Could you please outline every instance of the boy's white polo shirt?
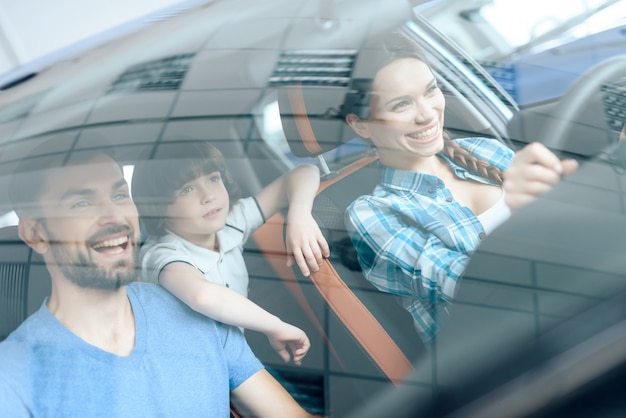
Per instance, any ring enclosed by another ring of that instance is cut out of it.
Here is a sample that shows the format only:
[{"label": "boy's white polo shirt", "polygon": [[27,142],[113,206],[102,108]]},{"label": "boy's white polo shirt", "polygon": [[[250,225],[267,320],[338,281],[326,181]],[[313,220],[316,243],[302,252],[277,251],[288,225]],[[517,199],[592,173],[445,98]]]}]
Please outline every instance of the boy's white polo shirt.
[{"label": "boy's white polo shirt", "polygon": [[253,232],[261,226],[265,221],[256,201],[252,196],[238,201],[230,210],[227,218],[225,227],[216,234],[219,245],[219,252],[200,247],[189,242],[170,231],[164,236],[156,240],[151,237],[142,247],[140,254],[142,270],[142,277],[144,281],[158,283],[158,276],[165,266],[173,262],[185,262],[197,268],[209,281],[228,287],[246,297],[248,293],[248,274],[243,255],[243,246]]}]

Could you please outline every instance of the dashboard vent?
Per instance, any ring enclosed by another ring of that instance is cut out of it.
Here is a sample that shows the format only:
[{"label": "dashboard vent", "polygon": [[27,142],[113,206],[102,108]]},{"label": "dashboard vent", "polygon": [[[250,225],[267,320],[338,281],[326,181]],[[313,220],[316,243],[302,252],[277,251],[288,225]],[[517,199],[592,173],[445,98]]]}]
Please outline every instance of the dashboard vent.
[{"label": "dashboard vent", "polygon": [[626,121],[626,80],[621,80],[617,82],[609,84],[603,84],[601,88],[603,95],[604,110],[607,118],[608,125],[612,130],[621,131]]},{"label": "dashboard vent", "polygon": [[146,62],[132,66],[122,73],[111,85],[107,93],[176,90],[180,87],[189,68],[191,61],[195,55],[194,53],[188,53],[167,57],[162,59]]},{"label": "dashboard vent", "polygon": [[354,66],[357,50],[293,50],[281,53],[279,60],[273,73],[269,80],[270,86],[282,86],[298,84],[307,85],[347,87],[350,82],[350,77]]}]

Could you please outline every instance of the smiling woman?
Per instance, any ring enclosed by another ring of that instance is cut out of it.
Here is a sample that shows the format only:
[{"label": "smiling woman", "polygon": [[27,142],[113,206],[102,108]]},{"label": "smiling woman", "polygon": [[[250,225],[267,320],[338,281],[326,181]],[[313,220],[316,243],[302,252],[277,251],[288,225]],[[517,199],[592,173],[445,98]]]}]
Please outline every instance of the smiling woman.
[{"label": "smiling woman", "polygon": [[532,143],[525,147],[516,155],[512,149],[495,138],[478,137],[452,138],[444,128],[445,100],[435,75],[419,47],[402,32],[396,32],[381,39],[376,49],[380,52],[373,66],[373,82],[357,84],[369,88],[356,94],[365,99],[365,110],[350,107],[355,101],[346,100],[342,109],[346,121],[357,134],[371,143],[380,157],[379,183],[371,194],[360,196],[347,207],[345,222],[365,278],[381,291],[396,295],[399,302],[412,316],[416,330],[426,345],[432,344],[472,255],[487,236],[511,216],[511,210],[517,210],[551,188],[562,176],[576,170],[577,166],[572,160],[561,161],[542,144]]},{"label": "smiling woman", "polygon": [[370,90],[363,95],[369,98],[369,116],[364,119],[344,107],[347,122],[358,135],[371,141],[380,156],[380,183],[371,195],[361,196],[347,208],[346,224],[366,278],[380,290],[397,295],[402,306],[411,313],[416,328],[425,343],[429,343],[438,331],[440,317],[454,296],[457,285],[470,257],[487,233],[509,216],[502,187],[502,171],[509,167],[513,158],[513,151],[495,139],[479,138],[451,139],[444,129],[444,97],[426,60],[416,46],[402,35],[398,34],[382,41],[380,60]]}]

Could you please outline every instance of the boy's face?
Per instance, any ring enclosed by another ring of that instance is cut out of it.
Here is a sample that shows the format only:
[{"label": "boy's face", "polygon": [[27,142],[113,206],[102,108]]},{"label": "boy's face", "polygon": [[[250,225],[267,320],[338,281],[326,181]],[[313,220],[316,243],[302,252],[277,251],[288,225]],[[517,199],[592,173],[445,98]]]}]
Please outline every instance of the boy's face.
[{"label": "boy's face", "polygon": [[136,246],[139,228],[136,208],[130,198],[128,187],[120,167],[109,156],[96,156],[86,164],[66,167],[52,170],[45,180],[42,195],[38,201],[42,216],[39,222],[39,229],[45,244],[42,248],[48,258],[57,265],[66,278],[78,285],[87,288],[114,289],[136,280],[135,262]]},{"label": "boy's face", "polygon": [[167,214],[168,218],[166,225],[171,231],[190,242],[208,249],[216,249],[216,244],[215,234],[224,227],[229,210],[229,196],[219,171],[201,176],[185,184],[175,192],[174,202],[168,206]]}]

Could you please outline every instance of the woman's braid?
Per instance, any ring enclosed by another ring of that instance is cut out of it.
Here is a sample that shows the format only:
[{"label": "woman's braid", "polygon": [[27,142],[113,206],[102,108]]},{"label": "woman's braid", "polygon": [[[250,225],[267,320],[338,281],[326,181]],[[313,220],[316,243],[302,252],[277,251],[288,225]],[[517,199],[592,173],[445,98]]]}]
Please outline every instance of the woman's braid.
[{"label": "woman's braid", "polygon": [[444,139],[444,146],[443,153],[460,166],[475,174],[479,175],[485,178],[489,179],[497,184],[501,185],[503,181],[502,171],[498,168],[485,161],[477,159],[466,150],[453,141],[447,136],[447,135]]}]

